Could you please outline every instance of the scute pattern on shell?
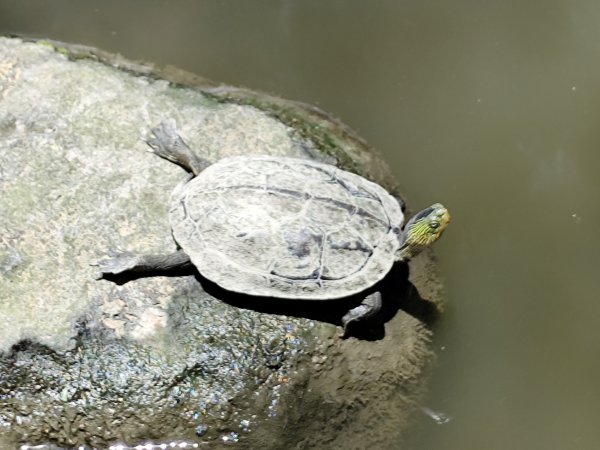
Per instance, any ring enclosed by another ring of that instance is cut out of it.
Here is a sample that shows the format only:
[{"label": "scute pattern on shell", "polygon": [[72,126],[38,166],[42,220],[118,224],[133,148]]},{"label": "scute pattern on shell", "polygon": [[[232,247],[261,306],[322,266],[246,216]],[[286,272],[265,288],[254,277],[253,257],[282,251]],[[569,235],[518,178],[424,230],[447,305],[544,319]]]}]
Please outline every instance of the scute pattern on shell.
[{"label": "scute pattern on shell", "polygon": [[171,200],[170,219],[175,239],[191,258],[201,274],[227,290],[261,296],[323,300],[343,297],[363,291],[383,278],[391,269],[399,243],[397,234],[403,220],[403,214],[396,200],[380,186],[357,175],[326,164],[294,158],[262,156],[227,157],[210,166],[195,178],[174,190]]}]

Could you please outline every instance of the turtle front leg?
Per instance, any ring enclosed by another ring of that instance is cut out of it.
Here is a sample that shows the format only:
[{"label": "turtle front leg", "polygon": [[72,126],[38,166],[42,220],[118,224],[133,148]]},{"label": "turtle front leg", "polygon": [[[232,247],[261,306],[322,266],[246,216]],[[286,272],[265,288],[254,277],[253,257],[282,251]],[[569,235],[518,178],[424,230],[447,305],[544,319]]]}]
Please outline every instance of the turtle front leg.
[{"label": "turtle front leg", "polygon": [[150,130],[153,136],[145,141],[151,148],[153,153],[167,160],[179,165],[189,172],[196,176],[204,169],[210,165],[210,163],[196,155],[176,132],[175,121],[171,119],[163,122],[158,126]]},{"label": "turtle front leg", "polygon": [[367,321],[376,316],[382,307],[382,297],[380,292],[377,291],[364,298],[360,305],[352,309],[342,317],[343,332],[342,337],[344,338],[348,337],[349,325],[358,322]]},{"label": "turtle front leg", "polygon": [[171,254],[165,255],[137,255],[127,252],[120,253],[113,257],[91,264],[99,268],[100,274],[98,278],[102,278],[106,275],[113,275],[122,274],[130,272],[165,272],[173,270],[183,269],[191,266],[191,262],[189,257],[182,249]]}]

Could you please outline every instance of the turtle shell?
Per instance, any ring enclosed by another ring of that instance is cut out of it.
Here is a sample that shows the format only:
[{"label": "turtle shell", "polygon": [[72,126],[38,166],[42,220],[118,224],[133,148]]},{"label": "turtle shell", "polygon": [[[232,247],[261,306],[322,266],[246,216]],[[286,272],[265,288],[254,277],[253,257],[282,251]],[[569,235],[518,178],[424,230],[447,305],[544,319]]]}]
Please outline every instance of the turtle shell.
[{"label": "turtle shell", "polygon": [[397,200],[380,186],[357,175],[329,165],[308,160],[273,156],[244,156],[225,158],[207,168],[196,177],[175,189],[171,198],[170,219],[175,239],[202,275],[227,290],[254,295],[285,298],[322,300],[345,297],[365,290],[383,278],[391,269],[399,246],[403,214]]}]

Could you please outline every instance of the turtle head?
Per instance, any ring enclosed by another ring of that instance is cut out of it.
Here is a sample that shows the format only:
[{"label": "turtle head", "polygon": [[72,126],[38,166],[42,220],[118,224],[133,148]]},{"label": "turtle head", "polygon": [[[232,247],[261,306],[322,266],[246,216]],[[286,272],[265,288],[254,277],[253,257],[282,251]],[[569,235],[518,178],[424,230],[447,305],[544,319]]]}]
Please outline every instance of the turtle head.
[{"label": "turtle head", "polygon": [[399,254],[400,260],[407,260],[416,255],[426,247],[432,244],[440,238],[450,221],[450,216],[448,211],[442,204],[436,203],[414,215],[408,222],[404,228],[403,241],[399,250]]}]

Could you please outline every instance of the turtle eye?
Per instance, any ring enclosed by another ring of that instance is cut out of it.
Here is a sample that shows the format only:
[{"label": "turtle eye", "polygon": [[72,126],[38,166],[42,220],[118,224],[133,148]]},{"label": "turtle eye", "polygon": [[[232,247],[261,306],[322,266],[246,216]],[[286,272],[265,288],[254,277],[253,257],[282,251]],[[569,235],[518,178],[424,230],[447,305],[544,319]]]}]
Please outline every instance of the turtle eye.
[{"label": "turtle eye", "polygon": [[430,224],[430,228],[435,229],[436,229],[441,225],[437,222],[433,222],[431,223]]}]

